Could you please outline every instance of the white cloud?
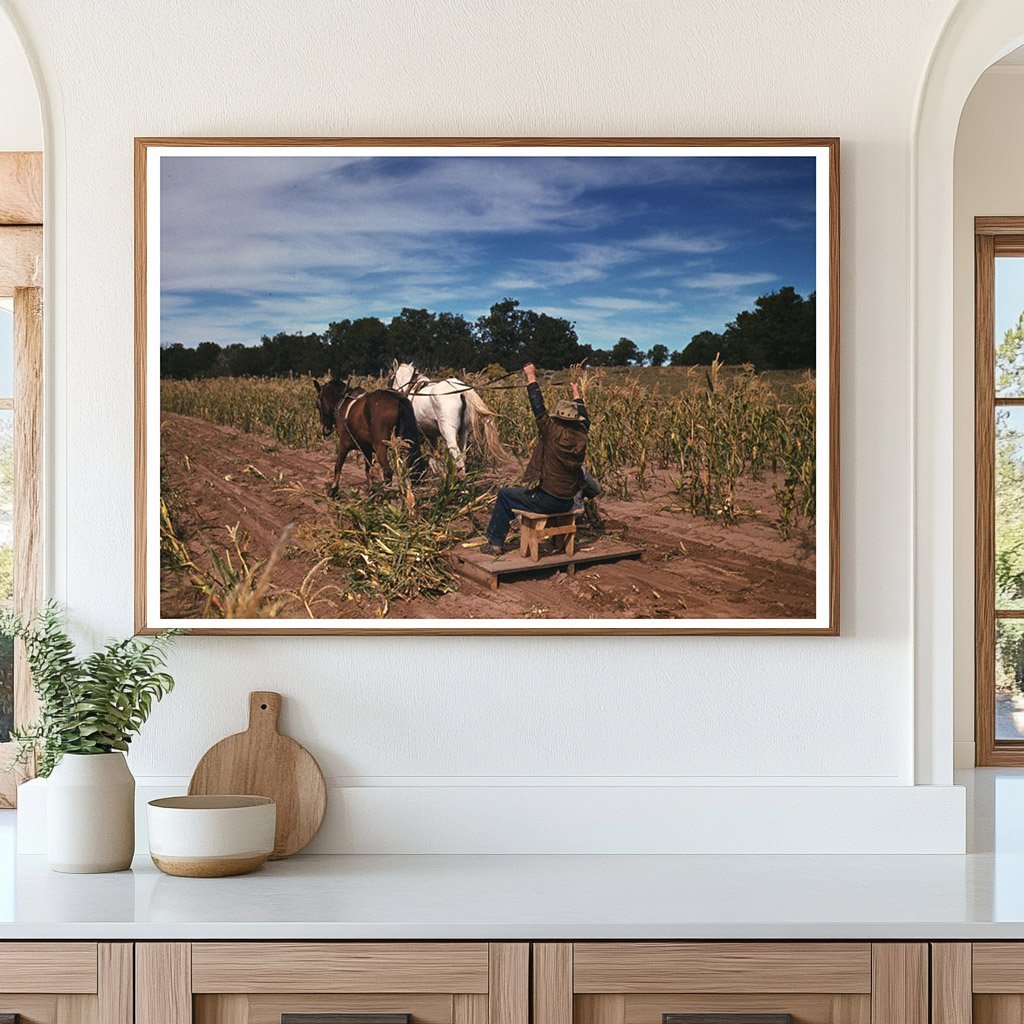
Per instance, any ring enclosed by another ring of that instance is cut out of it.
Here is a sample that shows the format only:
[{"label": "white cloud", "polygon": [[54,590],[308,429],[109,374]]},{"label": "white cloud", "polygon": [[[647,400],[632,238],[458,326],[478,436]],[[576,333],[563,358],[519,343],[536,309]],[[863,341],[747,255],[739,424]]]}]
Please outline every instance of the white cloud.
[{"label": "white cloud", "polygon": [[691,288],[724,291],[733,291],[767,283],[776,280],[776,275],[768,273],[740,273],[712,272],[696,277],[685,279],[680,282],[682,286]]}]

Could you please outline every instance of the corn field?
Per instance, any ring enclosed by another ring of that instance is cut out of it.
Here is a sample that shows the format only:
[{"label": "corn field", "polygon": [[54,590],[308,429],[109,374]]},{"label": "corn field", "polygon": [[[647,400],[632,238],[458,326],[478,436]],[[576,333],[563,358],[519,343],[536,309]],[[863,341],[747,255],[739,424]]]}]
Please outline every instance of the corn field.
[{"label": "corn field", "polygon": [[[553,380],[543,381],[548,404],[553,406],[570,374],[581,384],[592,421],[586,465],[610,493],[625,499],[639,498],[650,488],[655,473],[669,473],[681,504],[693,514],[729,523],[744,511],[737,505],[737,486],[745,479],[759,480],[771,475],[780,532],[786,537],[797,524],[814,525],[816,493],[815,385],[812,375],[782,372],[755,374],[750,368],[724,367],[717,363],[709,367],[578,371],[553,375]],[[162,409],[251,432],[267,432],[284,446],[312,449],[324,444],[310,379],[216,378],[207,380],[165,381],[161,384]],[[498,415],[501,439],[524,465],[537,431],[522,388],[481,389],[481,395]],[[468,382],[482,384],[504,372],[498,367],[481,374],[464,376]],[[357,381],[368,389],[384,386],[380,377]],[[501,476],[515,476],[515,467],[502,467]],[[482,469],[478,453],[470,464]]]}]

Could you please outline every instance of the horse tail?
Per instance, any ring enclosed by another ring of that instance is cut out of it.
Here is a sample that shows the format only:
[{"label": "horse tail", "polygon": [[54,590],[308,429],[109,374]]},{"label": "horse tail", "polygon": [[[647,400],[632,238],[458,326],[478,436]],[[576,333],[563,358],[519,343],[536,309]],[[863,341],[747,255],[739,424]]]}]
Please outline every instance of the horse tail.
[{"label": "horse tail", "polygon": [[406,457],[408,469],[418,478],[426,469],[426,463],[423,451],[423,436],[417,423],[413,407],[409,399],[403,395],[399,395],[399,403],[396,427],[401,438],[409,442],[409,447]]},{"label": "horse tail", "polygon": [[465,409],[471,431],[476,442],[494,461],[505,462],[510,460],[510,453],[501,441],[496,421],[497,415],[480,397],[475,390],[469,389],[462,393]]}]

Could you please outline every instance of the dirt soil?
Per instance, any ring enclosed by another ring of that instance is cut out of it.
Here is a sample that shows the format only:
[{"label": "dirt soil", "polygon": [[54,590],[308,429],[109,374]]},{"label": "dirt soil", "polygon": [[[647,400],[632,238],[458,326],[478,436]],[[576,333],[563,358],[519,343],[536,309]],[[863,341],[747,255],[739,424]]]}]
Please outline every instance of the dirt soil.
[{"label": "dirt soil", "polygon": [[[727,525],[692,516],[681,507],[669,473],[659,474],[641,497],[628,500],[602,496],[598,502],[609,533],[644,549],[643,560],[598,565],[569,576],[564,573],[505,582],[496,590],[460,577],[458,590],[434,600],[392,601],[387,618],[813,618],[815,609],[815,560],[812,534],[797,529],[786,541],[779,534],[771,480],[744,483],[737,489],[737,507],[745,511],[738,521]],[[197,511],[183,516],[182,528],[198,563],[207,566],[206,548],[225,548],[231,542],[226,529],[238,523],[247,536],[246,550],[261,561],[273,550],[287,525],[315,519],[333,464],[334,442],[326,440],[319,451],[303,451],[282,446],[269,436],[243,432],[195,418],[165,413],[162,418],[162,453],[165,484],[186,498]],[[205,600],[181,573],[162,573],[161,614],[167,618],[203,616]],[[344,576],[340,570],[328,568],[316,578],[333,589],[315,607],[317,618],[371,617],[373,610],[343,598]],[[280,562],[272,575],[276,591],[297,592],[316,564],[316,558],[299,551]],[[343,487],[365,487],[362,465],[351,455],[343,474]],[[281,613],[288,617],[307,617],[302,603],[288,598]],[[580,544],[600,543],[600,535],[581,527]]]}]

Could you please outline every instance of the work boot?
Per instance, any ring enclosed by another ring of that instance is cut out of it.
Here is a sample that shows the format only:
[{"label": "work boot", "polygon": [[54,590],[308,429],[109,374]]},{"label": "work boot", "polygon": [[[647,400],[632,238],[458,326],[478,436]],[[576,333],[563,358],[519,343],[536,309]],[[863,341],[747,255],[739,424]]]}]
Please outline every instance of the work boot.
[{"label": "work boot", "polygon": [[494,557],[500,557],[504,552],[503,545],[498,545],[488,542],[480,547],[479,551],[483,554]]}]

